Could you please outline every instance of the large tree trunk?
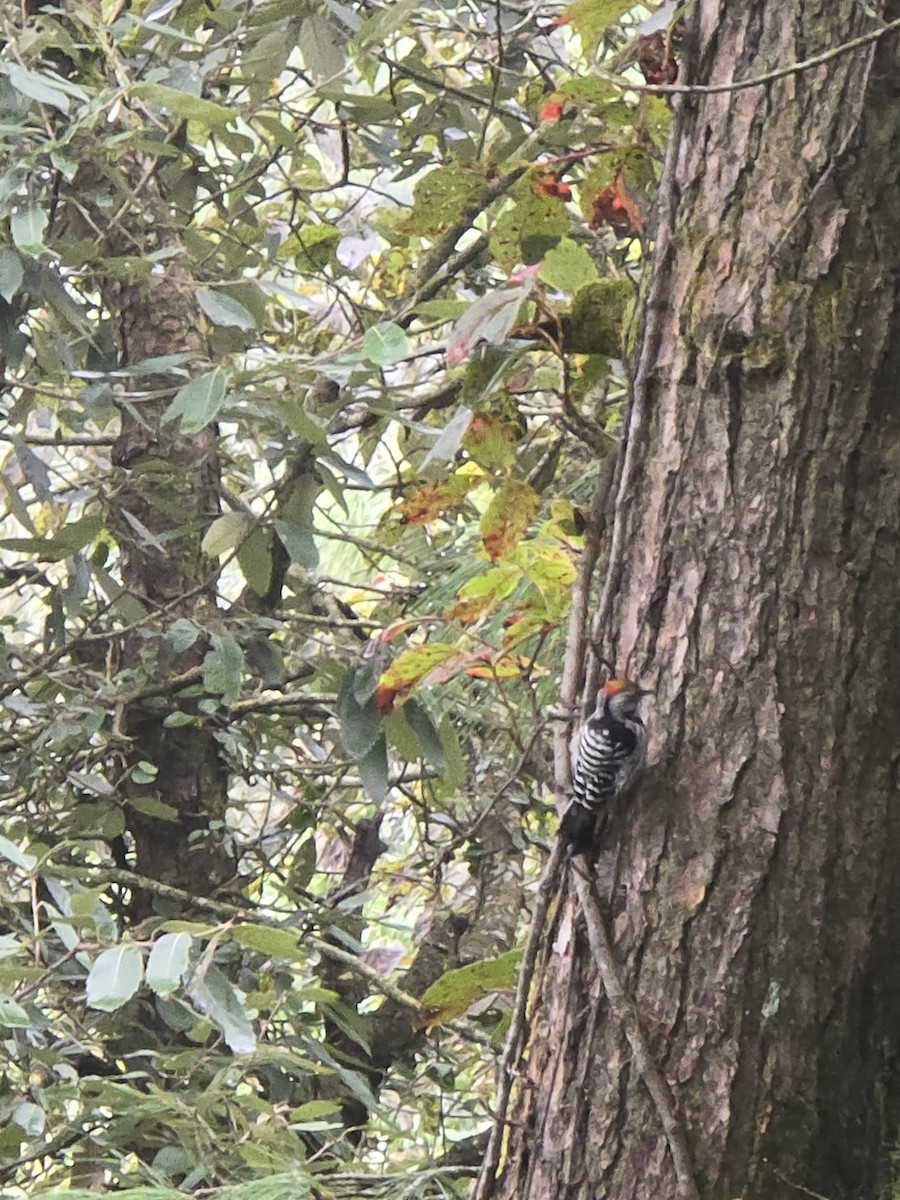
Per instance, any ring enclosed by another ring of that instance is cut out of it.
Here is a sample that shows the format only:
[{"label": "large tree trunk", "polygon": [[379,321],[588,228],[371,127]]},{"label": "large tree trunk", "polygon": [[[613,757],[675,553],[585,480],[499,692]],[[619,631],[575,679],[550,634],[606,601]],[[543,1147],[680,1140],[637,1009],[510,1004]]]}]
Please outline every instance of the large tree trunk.
[{"label": "large tree trunk", "polygon": [[[594,882],[627,991],[640,1014],[648,1047],[670,1085],[702,1197],[791,1198],[808,1188],[831,1199],[876,1197],[897,1132],[897,1047],[900,1027],[900,903],[897,715],[900,710],[900,404],[900,316],[896,294],[900,254],[900,103],[895,92],[895,35],[764,87],[685,100],[671,180],[676,212],[644,321],[644,372],[636,388],[616,507],[603,654],[657,693],[650,712],[652,766],[628,809],[604,833]],[[521,1072],[510,1111],[503,1171],[494,1194],[505,1199],[664,1200],[677,1194],[673,1161],[657,1109],[597,978],[577,901],[568,885],[547,933]],[[701,2],[690,17],[694,81],[719,84],[796,62],[876,26],[855,0],[822,5]]]}]

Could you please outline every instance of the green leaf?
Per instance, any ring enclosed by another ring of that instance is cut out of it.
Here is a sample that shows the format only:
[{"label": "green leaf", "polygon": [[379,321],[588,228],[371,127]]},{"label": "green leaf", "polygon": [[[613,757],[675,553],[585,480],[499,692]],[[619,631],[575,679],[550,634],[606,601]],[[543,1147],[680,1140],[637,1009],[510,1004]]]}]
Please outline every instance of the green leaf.
[{"label": "green leaf", "polygon": [[231,931],[232,937],[241,945],[248,949],[277,958],[292,959],[297,958],[298,946],[298,934],[294,931],[271,928],[266,926],[247,924],[237,924]]},{"label": "green leaf", "polygon": [[14,934],[0,934],[0,960],[25,954],[27,949],[19,942]]},{"label": "green leaf", "polygon": [[258,526],[242,541],[237,551],[237,560],[242,573],[251,590],[259,597],[266,596],[271,586],[274,562],[266,530]]},{"label": "green leaf", "polygon": [[31,872],[38,862],[36,857],[23,851],[4,836],[0,835],[0,855],[24,871]]},{"label": "green leaf", "polygon": [[368,329],[364,335],[363,350],[369,361],[379,366],[390,365],[407,357],[410,352],[410,340],[401,327],[392,322],[379,322]]},{"label": "green leaf", "polygon": [[247,512],[233,511],[223,514],[214,520],[205,534],[201,544],[201,551],[209,557],[219,557],[240,545],[249,534],[255,523],[253,517]]},{"label": "green leaf", "polygon": [[491,561],[495,561],[511,551],[518,545],[527,530],[539,503],[539,498],[530,486],[522,480],[508,479],[495,494],[480,522],[480,531],[484,548]]},{"label": "green leaf", "polygon": [[486,165],[451,162],[427,172],[416,184],[413,212],[404,219],[400,227],[403,233],[431,237],[445,231],[458,221],[463,210],[482,195],[486,186]]},{"label": "green leaf", "polygon": [[47,215],[39,208],[32,206],[13,213],[10,223],[11,234],[16,247],[24,253],[33,256],[38,256],[44,248],[43,235],[48,223]]},{"label": "green leaf", "polygon": [[354,691],[355,675],[360,668],[351,668],[345,677],[338,699],[337,712],[339,723],[341,741],[347,753],[356,761],[360,761],[373,746],[381,733],[382,718],[372,695],[363,705],[359,702]]},{"label": "green leaf", "polygon": [[441,743],[447,765],[441,777],[440,786],[452,792],[462,787],[466,778],[468,764],[462,750],[458,733],[448,714],[442,717],[440,724],[440,733]]},{"label": "green leaf", "polygon": [[633,0],[575,0],[566,8],[566,13],[575,29],[581,38],[584,52],[588,54],[592,53],[596,46],[602,33],[611,25],[618,21],[624,14],[634,7]]},{"label": "green leaf", "polygon": [[103,529],[103,519],[99,516],[86,516],[63,527],[54,537],[46,539],[36,538],[11,538],[0,540],[0,547],[24,553],[33,554],[46,561],[57,561],[70,556],[93,541]]},{"label": "green leaf", "polygon": [[169,714],[163,719],[163,728],[178,728],[190,725],[195,725],[199,723],[197,717],[183,711],[176,711]]},{"label": "green leaf", "polygon": [[159,768],[156,765],[145,760],[141,760],[131,769],[131,777],[134,782],[140,785],[145,785],[153,782],[157,777]]},{"label": "green leaf", "polygon": [[0,1026],[13,1027],[27,1027],[31,1025],[32,1021],[26,1010],[8,995],[0,992]]},{"label": "green leaf", "polygon": [[444,664],[462,657],[458,646],[449,643],[429,642],[403,651],[385,671],[380,678],[378,686],[379,693],[383,690],[397,694],[409,691],[431,672],[439,668]]},{"label": "green leaf", "polygon": [[[458,410],[439,434],[420,465],[420,472],[424,472],[433,462],[448,462],[455,458],[461,446],[462,440],[468,429],[472,419],[473,414],[470,408],[463,406]],[[442,485],[446,487],[447,481]]]},{"label": "green leaf", "polygon": [[310,1100],[291,1111],[291,1125],[295,1128],[295,1123],[323,1118],[340,1112],[339,1102],[332,1100]]},{"label": "green leaf", "polygon": [[280,409],[285,421],[291,429],[311,445],[319,449],[324,449],[328,447],[327,428],[305,410],[300,402],[294,399],[281,401]]},{"label": "green leaf", "polygon": [[193,645],[196,641],[200,632],[197,626],[187,618],[178,618],[168,629],[165,634],[165,640],[175,654],[182,653]]},{"label": "green leaf", "polygon": [[419,0],[394,0],[391,4],[374,8],[373,12],[362,21],[353,41],[359,46],[384,45],[390,38],[420,7]]},{"label": "green leaf", "polygon": [[421,999],[423,1010],[422,1018],[431,1026],[445,1024],[464,1014],[475,1002],[494,992],[513,989],[516,984],[517,975],[523,951],[513,950],[494,958],[471,964],[447,972],[426,990]]},{"label": "green leaf", "polygon": [[565,237],[544,256],[539,276],[552,287],[573,296],[583,286],[597,279],[598,275],[597,267],[586,248]]},{"label": "green leaf", "polygon": [[9,303],[21,286],[24,276],[24,269],[18,254],[10,248],[1,248],[0,253],[0,296]]},{"label": "green leaf", "polygon": [[122,1007],[136,992],[143,977],[143,956],[140,948],[132,943],[125,943],[104,951],[93,961],[86,983],[86,997],[88,1006],[103,1011],[110,1012]]},{"label": "green leaf", "polygon": [[323,1043],[310,1040],[306,1042],[306,1048],[310,1056],[325,1064],[338,1076],[343,1083],[362,1103],[368,1111],[372,1111],[378,1107],[378,1101],[361,1072],[355,1071],[343,1066],[329,1051]]},{"label": "green leaf", "polygon": [[237,117],[236,111],[224,106],[165,85],[154,83],[140,83],[131,88],[132,94],[165,108],[172,115],[195,121],[209,129],[222,130]]},{"label": "green leaf", "polygon": [[209,966],[201,979],[188,989],[188,993],[194,1007],[221,1028],[226,1042],[235,1054],[252,1054],[257,1046],[252,1026],[235,990],[223,973],[214,966]]},{"label": "green leaf", "polygon": [[376,803],[380,803],[388,793],[389,787],[389,777],[386,738],[382,732],[369,749],[358,761],[359,769],[363,785],[368,796]]},{"label": "green leaf", "polygon": [[172,919],[163,923],[160,927],[164,932],[184,933],[198,937],[209,937],[214,931],[214,926],[207,923],[192,922],[186,920]]},{"label": "green leaf", "polygon": [[240,303],[225,293],[212,291],[208,289],[198,288],[195,293],[199,305],[208,318],[217,326],[232,326],[245,330],[255,329],[256,323],[251,313]]},{"label": "green leaf", "polygon": [[168,995],[177,988],[188,967],[192,938],[186,933],[165,933],[154,942],[146,968],[146,982],[157,995]]},{"label": "green leaf", "polygon": [[40,103],[51,105],[67,113],[70,106],[69,98],[58,85],[57,78],[43,73],[37,73],[22,67],[15,63],[7,62],[2,65],[2,70],[7,76],[14,89],[23,95]]},{"label": "green leaf", "polygon": [[325,12],[313,11],[303,19],[297,44],[302,53],[303,61],[314,81],[318,82],[340,75],[346,64],[342,42],[333,23]]},{"label": "green leaf", "polygon": [[90,772],[70,771],[67,777],[68,781],[80,789],[98,796],[108,797],[116,795],[116,789],[100,772]]},{"label": "green leaf", "polygon": [[380,675],[380,666],[377,658],[371,661],[362,663],[353,669],[352,679],[353,695],[358,705],[364,707],[374,695]]},{"label": "green leaf", "polygon": [[125,509],[120,506],[119,511],[139,537],[139,544],[150,547],[164,554],[166,553],[165,547],[147,526],[136,517]]},{"label": "green leaf", "polygon": [[138,812],[156,819],[173,822],[179,819],[179,812],[175,807],[166,803],[156,796],[150,795],[128,797],[128,805]]},{"label": "green leaf", "polygon": [[103,517],[97,514],[86,516],[78,520],[65,524],[53,540],[56,545],[67,552],[67,556],[85,547],[94,541],[104,529]]},{"label": "green leaf", "polygon": [[39,1137],[43,1133],[46,1126],[46,1113],[42,1107],[30,1101],[22,1101],[14,1106],[11,1115],[11,1121],[20,1127],[28,1137],[33,1138]]},{"label": "green leaf", "polygon": [[230,703],[237,699],[240,692],[242,674],[244,667],[244,653],[236,640],[229,632],[213,636],[211,649],[207,653],[203,661],[203,683],[207,692],[220,695],[225,703]]},{"label": "green leaf", "polygon": [[447,765],[440,737],[424,705],[414,698],[409,698],[402,709],[406,719],[421,747],[424,758],[439,771]]},{"label": "green leaf", "polygon": [[214,420],[223,405],[226,393],[227,378],[223,368],[217,367],[212,371],[194,379],[179,389],[162,418],[166,422],[181,418],[180,431],[185,434],[195,433],[204,428]]},{"label": "green leaf", "polygon": [[425,300],[415,306],[415,313],[420,316],[444,322],[458,318],[468,309],[470,302],[466,300],[439,299],[441,300]]},{"label": "green leaf", "polygon": [[276,519],[273,524],[279,539],[293,562],[309,570],[313,570],[319,565],[319,555],[311,528],[307,528],[286,520]]}]

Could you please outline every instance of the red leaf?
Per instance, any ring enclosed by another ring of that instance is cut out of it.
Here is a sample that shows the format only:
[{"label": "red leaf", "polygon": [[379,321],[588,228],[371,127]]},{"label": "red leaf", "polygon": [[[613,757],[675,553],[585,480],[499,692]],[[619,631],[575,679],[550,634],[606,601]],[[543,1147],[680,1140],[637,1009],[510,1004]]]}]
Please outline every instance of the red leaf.
[{"label": "red leaf", "polygon": [[380,685],[375,688],[374,697],[376,706],[383,715],[389,715],[393,710],[396,697],[399,693],[400,689]]},{"label": "red leaf", "polygon": [[535,189],[540,194],[558,199],[564,202],[571,199],[572,194],[571,187],[566,183],[559,180],[558,176],[555,172],[550,171],[535,175]]},{"label": "red leaf", "polygon": [[607,223],[620,238],[640,232],[644,225],[644,216],[635,198],[628,194],[622,175],[618,173],[613,182],[609,185],[594,199],[592,215],[588,225],[590,229],[595,230]]}]

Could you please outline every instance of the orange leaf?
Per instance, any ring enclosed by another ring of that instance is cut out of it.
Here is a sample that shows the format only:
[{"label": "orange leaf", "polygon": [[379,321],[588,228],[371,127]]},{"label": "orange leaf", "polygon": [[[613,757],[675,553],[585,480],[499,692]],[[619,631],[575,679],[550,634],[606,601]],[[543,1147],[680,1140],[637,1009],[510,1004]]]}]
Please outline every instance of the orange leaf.
[{"label": "orange leaf", "polygon": [[471,667],[465,672],[471,677],[488,680],[518,677],[530,669],[534,673],[535,669],[531,659],[525,655],[509,656],[503,655],[488,665]]},{"label": "orange leaf", "polygon": [[557,28],[563,27],[571,22],[571,17],[563,13],[551,20],[547,23],[537,28],[536,33],[547,35]]},{"label": "orange leaf", "polygon": [[446,615],[450,620],[458,621],[462,624],[470,624],[476,622],[495,607],[495,601],[493,597],[487,595],[466,600],[461,598],[447,610]]},{"label": "orange leaf", "polygon": [[530,486],[520,480],[507,480],[495,494],[480,523],[480,531],[484,548],[491,561],[495,561],[518,544],[528,528],[539,502],[538,496]]},{"label": "orange leaf", "polygon": [[462,439],[462,447],[477,464],[487,471],[505,470],[512,466],[515,459],[515,445],[518,440],[518,431],[509,423],[488,414],[474,414]]},{"label": "orange leaf", "polygon": [[375,691],[375,703],[381,712],[391,712],[397,699],[402,700],[436,668],[445,661],[458,655],[456,647],[445,643],[430,643],[404,650],[382,674]]},{"label": "orange leaf", "polygon": [[431,615],[399,619],[392,622],[372,637],[371,641],[378,644],[388,644],[401,634],[406,632],[423,624],[430,624],[442,620],[442,618]]},{"label": "orange leaf", "polygon": [[444,513],[461,505],[468,491],[480,481],[471,476],[456,474],[444,481],[429,483],[415,490],[394,508],[405,524],[424,524],[437,519]]}]

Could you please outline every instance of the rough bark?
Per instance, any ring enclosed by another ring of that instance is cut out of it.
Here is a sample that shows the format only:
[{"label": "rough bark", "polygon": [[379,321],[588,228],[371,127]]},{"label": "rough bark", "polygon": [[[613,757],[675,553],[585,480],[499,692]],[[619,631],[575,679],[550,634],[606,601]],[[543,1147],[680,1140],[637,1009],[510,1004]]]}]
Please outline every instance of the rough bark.
[{"label": "rough bark", "polygon": [[[663,310],[644,314],[650,369],[645,393],[636,395],[616,512],[619,548],[601,653],[657,692],[650,711],[652,765],[627,812],[618,814],[605,832],[594,877],[624,981],[639,1011],[650,1050],[672,1087],[702,1197],[791,1198],[806,1188],[835,1200],[879,1196],[897,1133],[897,1045],[900,1034],[900,876],[893,865],[900,827],[896,714],[900,709],[900,409],[896,403],[900,334],[896,281],[900,267],[900,105],[896,85],[896,40],[891,37],[765,87],[687,100],[675,159],[676,216],[667,255],[661,260]],[[508,1128],[499,1197],[636,1200],[674,1196],[675,1174],[658,1115],[599,986],[571,885],[564,889],[536,978],[528,1041]],[[702,0],[692,14],[694,81],[719,84],[796,62],[873,27],[855,3],[729,4]]]},{"label": "rough bark", "polygon": [[[159,639],[177,618],[192,618],[201,629],[216,621],[214,570],[200,554],[200,537],[219,507],[219,471],[216,428],[212,425],[192,435],[181,434],[178,422],[163,422],[162,415],[184,376],[165,375],[143,376],[132,383],[153,398],[124,409],[112,460],[119,471],[117,488],[108,497],[109,517],[119,544],[122,584],[148,615],[145,627],[124,640],[119,667],[141,679],[157,673],[177,675],[199,665],[209,644],[201,638],[183,654],[167,655]],[[149,700],[127,704],[118,724],[129,741],[127,763],[149,762],[158,769],[152,786],[126,782],[127,828],[133,838],[136,872],[205,896],[234,875],[234,861],[224,847],[220,831],[227,804],[227,770],[213,729],[207,726],[164,727],[165,712]],[[169,263],[164,273],[139,282],[102,281],[104,299],[116,325],[120,365],[127,367],[151,358],[182,353],[202,356],[207,348],[200,324],[193,277],[184,266]],[[172,240],[168,209],[155,180],[136,161],[130,165],[141,227],[153,218],[144,251],[158,250]],[[103,249],[112,258],[134,252],[132,225],[127,219],[109,229]],[[77,182],[86,193],[103,192],[104,180],[87,164]],[[134,895],[131,916],[138,921],[153,909],[151,896]],[[149,812],[147,798],[159,799],[177,814],[172,820]],[[128,515],[150,531],[151,539],[140,534]]]}]

